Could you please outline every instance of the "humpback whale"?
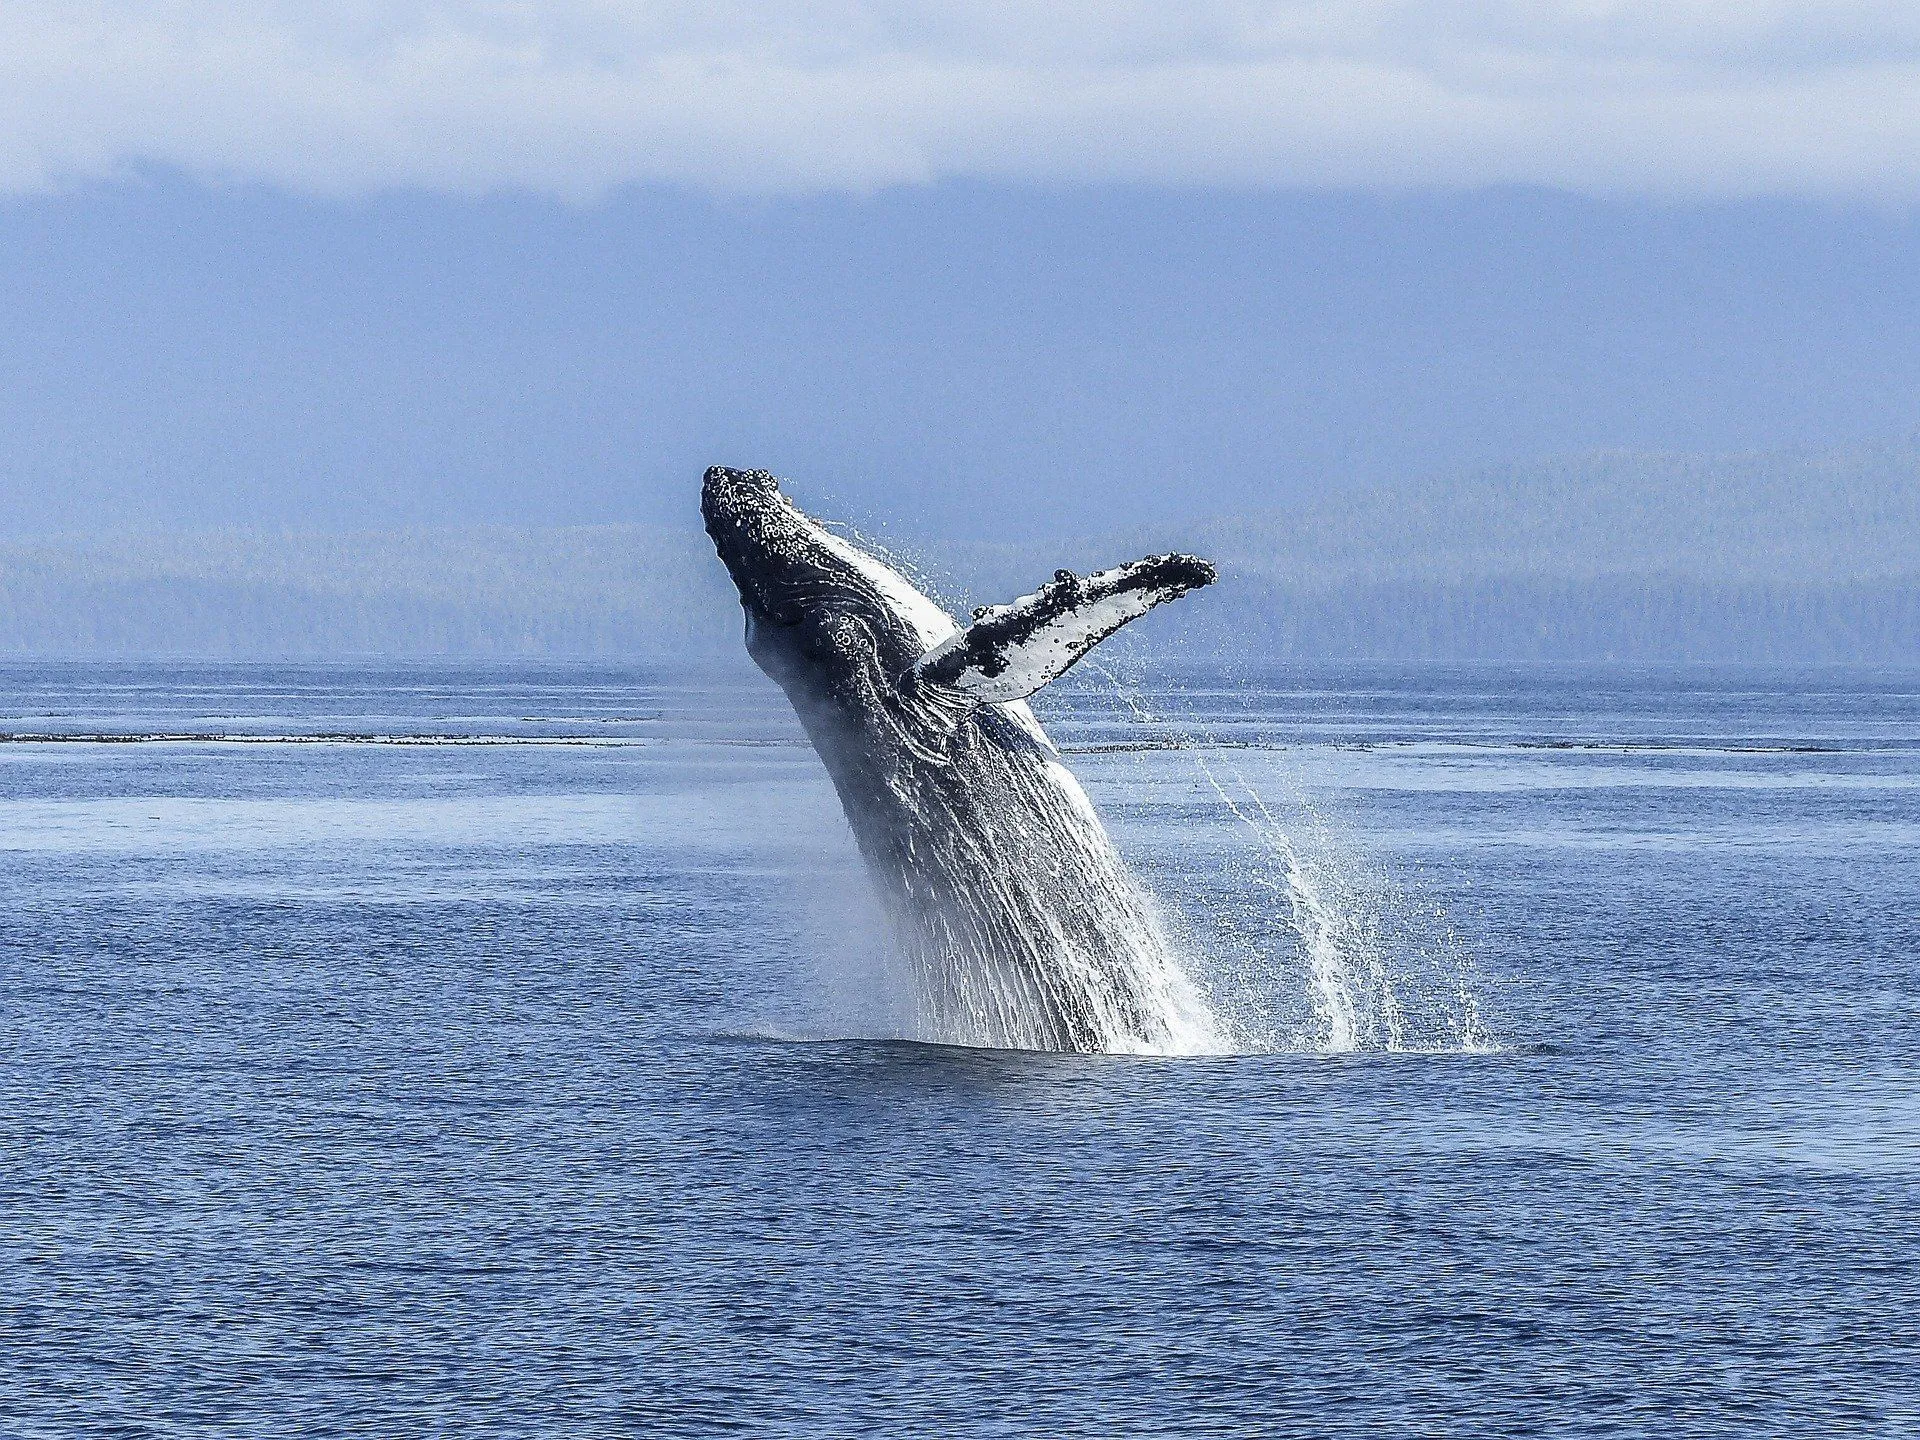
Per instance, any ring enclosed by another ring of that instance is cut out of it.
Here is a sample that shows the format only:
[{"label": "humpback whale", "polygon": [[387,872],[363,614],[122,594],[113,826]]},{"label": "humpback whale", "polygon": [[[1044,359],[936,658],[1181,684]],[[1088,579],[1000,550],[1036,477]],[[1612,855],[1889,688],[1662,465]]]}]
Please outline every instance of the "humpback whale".
[{"label": "humpback whale", "polygon": [[1218,1042],[1209,1009],[1183,972],[1088,800],[1025,702],[1103,639],[1156,605],[1214,581],[1214,567],[1195,556],[1163,553],[1083,577],[1066,570],[1008,605],[981,608],[964,628],[897,570],[799,510],[768,471],[713,467],[703,477],[702,511],[708,533],[739,591],[750,655],[784,691],[836,788],[846,819],[914,970],[929,1037],[955,1043],[1056,1051],[1157,1053],[1208,1048]]}]

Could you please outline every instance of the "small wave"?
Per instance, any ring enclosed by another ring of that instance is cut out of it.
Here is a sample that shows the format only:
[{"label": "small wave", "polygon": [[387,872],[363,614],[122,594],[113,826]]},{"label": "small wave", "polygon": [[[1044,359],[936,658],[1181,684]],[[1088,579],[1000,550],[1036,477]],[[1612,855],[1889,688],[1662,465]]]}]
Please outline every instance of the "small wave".
[{"label": "small wave", "polygon": [[1516,752],[1556,752],[1590,754],[1654,754],[1666,756],[1795,755],[1865,756],[1907,754],[1914,746],[1881,742],[1860,746],[1826,743],[1783,743],[1713,744],[1696,741],[1482,740],[1418,738],[1357,739],[1297,738],[1281,740],[1252,740],[1233,738],[1158,737],[1149,739],[1060,745],[1061,754],[1123,754],[1162,751],[1242,751],[1279,752],[1320,749],[1351,753],[1399,752],[1496,754]]},{"label": "small wave", "polygon": [[1616,753],[1747,754],[1834,754],[1871,753],[1840,745],[1803,743],[1704,744],[1697,741],[1644,741],[1516,740],[1431,742],[1409,741],[1364,743],[1351,747],[1365,749],[1424,744],[1463,749]]},{"label": "small wave", "polygon": [[1542,1053],[1543,1047],[1527,1045],[1511,1046],[1488,1040],[1465,1043],[1330,1048],[1309,1043],[1265,1044],[1228,1040],[1212,1046],[1183,1049],[1085,1051],[1040,1050],[1014,1046],[970,1044],[897,1035],[857,1034],[768,1023],[719,1032],[706,1038],[723,1044],[869,1048],[911,1054],[981,1057],[996,1056],[1073,1060],[1097,1059],[1162,1061],[1279,1059],[1363,1061],[1386,1058],[1493,1057]]},{"label": "small wave", "polygon": [[1203,748],[1223,750],[1229,749],[1290,748],[1283,745],[1261,745],[1254,742],[1232,740],[1208,742],[1204,745],[1186,737],[1169,737],[1158,739],[1059,746],[1061,754],[1116,754],[1187,750]]},{"label": "small wave", "polygon": [[653,740],[596,736],[529,736],[437,734],[374,734],[350,732],[271,734],[206,732],[0,732],[0,744],[113,744],[336,745],[447,746],[573,746],[603,748],[632,747],[655,744]]}]

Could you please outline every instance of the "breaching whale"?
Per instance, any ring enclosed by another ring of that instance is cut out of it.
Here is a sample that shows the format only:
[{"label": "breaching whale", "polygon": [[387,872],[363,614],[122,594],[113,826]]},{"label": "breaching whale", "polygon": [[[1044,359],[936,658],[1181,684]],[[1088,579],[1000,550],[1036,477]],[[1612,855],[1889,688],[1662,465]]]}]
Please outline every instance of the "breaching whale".
[{"label": "breaching whale", "polygon": [[1081,788],[1024,702],[1107,636],[1154,606],[1214,581],[1214,567],[1195,556],[1164,553],[1084,577],[1065,571],[1012,604],[978,610],[966,629],[888,564],[810,518],[783,495],[772,473],[713,467],[704,476],[702,507],[706,528],[740,593],[751,657],[783,688],[836,788],[860,852],[914,966],[929,1037],[958,1043],[1060,1051],[1162,1052],[1210,1047],[1217,1037],[1207,1008],[1181,970]]}]

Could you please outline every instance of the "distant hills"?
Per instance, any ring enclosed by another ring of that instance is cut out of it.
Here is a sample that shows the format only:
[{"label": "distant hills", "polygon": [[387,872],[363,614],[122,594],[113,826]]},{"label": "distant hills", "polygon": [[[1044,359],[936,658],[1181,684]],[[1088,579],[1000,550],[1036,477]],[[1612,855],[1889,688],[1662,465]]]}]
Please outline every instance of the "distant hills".
[{"label": "distant hills", "polygon": [[609,526],[323,534],[240,532],[57,539],[0,546],[0,654],[120,654],[318,657],[359,654],[490,656],[663,656],[737,646],[740,623],[735,593],[700,532]]},{"label": "distant hills", "polygon": [[1291,512],[1215,522],[1207,529],[1215,544],[1301,582],[1464,581],[1492,574],[1531,574],[1573,580],[1628,574],[1664,574],[1708,581],[1822,582],[1883,579],[1920,572],[1920,443],[1833,453],[1779,452],[1717,456],[1601,453],[1530,465],[1510,465],[1447,479],[1329,494]]},{"label": "distant hills", "polygon": [[1137,551],[1175,545],[1209,555],[1223,570],[1217,589],[1155,623],[1194,644],[1295,657],[1920,662],[1920,444],[1917,440],[1837,452],[1766,452],[1715,456],[1600,453],[1411,482],[1328,489],[1264,513],[1197,520],[1177,533],[1141,532],[1056,546],[978,547],[946,557],[950,571],[981,576],[980,599],[1023,588],[1058,564],[1099,565]]},{"label": "distant hills", "polygon": [[1920,660],[1920,443],[1836,452],[1715,456],[1601,454],[1327,496],[1285,512],[1213,522],[1200,535],[1246,592],[1232,603],[1249,632],[1275,653],[1422,657],[1812,660]]},{"label": "distant hills", "polygon": [[[1193,548],[1221,564],[1222,584],[1155,619],[1138,641],[1301,657],[1851,661],[1920,661],[1920,438],[1877,448],[1716,456],[1603,453],[1405,483],[1333,487],[1260,514],[1198,517],[1183,527],[977,544],[904,543],[950,606],[1010,598],[1063,565],[1093,569],[1151,549]],[[737,657],[740,622],[731,589],[702,534],[687,530],[622,526],[329,534],[232,533],[47,539],[0,544],[0,654],[311,656],[362,655]]]}]

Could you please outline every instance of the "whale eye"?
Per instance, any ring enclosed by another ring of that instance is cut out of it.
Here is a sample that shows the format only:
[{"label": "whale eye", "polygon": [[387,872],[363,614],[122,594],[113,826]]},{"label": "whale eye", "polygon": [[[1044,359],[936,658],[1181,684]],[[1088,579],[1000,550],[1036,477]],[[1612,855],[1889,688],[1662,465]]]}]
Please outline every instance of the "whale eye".
[{"label": "whale eye", "polygon": [[972,611],[972,617],[976,620],[984,618],[989,612],[989,607],[983,605],[974,607]]}]

